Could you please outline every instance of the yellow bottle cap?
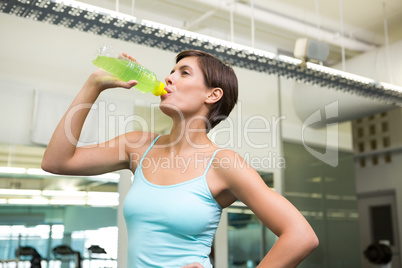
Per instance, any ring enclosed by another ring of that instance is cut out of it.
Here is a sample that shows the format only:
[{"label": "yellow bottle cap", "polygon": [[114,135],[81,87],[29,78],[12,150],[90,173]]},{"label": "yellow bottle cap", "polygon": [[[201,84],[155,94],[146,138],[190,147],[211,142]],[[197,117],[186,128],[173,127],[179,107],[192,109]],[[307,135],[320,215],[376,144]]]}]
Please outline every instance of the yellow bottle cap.
[{"label": "yellow bottle cap", "polygon": [[155,88],[152,93],[156,96],[158,96],[163,95],[167,93],[165,89],[164,90],[165,86],[161,81],[160,83],[158,80],[158,84]]}]

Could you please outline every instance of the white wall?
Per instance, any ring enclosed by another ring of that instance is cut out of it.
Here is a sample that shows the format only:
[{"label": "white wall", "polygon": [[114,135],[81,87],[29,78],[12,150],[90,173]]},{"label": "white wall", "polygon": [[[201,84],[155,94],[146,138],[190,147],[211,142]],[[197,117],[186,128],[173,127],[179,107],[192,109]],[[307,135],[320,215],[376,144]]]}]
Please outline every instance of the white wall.
[{"label": "white wall", "polygon": [[[295,108],[295,102],[302,101],[304,102],[305,106],[312,106],[315,101],[321,97],[316,95],[315,98],[302,100],[294,98],[294,93],[296,82],[292,80],[281,78],[281,94],[282,113],[286,118],[283,127],[283,136],[284,140],[291,142],[303,143],[305,145],[314,145],[333,148],[337,148],[341,150],[350,151],[352,150],[351,126],[350,122],[345,122],[337,124],[332,124],[325,127],[318,128],[308,127],[304,130],[304,140],[302,140],[302,133],[304,121],[298,114]],[[321,103],[323,105],[315,105],[316,109],[322,110],[333,101]],[[316,110],[311,111],[315,112]]]},{"label": "white wall", "polygon": [[[387,51],[386,47],[382,47],[373,50],[361,55],[355,57],[351,59],[346,62],[346,71],[355,74],[367,77],[383,82],[392,83],[396,85],[402,86],[402,76],[400,75],[402,72],[402,40],[389,44],[389,58],[387,55]],[[340,65],[336,65],[335,68],[342,69]]]},{"label": "white wall", "polygon": [[[79,90],[86,79],[96,68],[91,62],[96,49],[104,43],[109,44],[117,50],[126,51],[136,56],[144,66],[151,66],[153,71],[162,79],[169,73],[174,63],[174,53],[167,52],[95,35],[17,17],[0,13],[0,33],[4,38],[0,45],[0,120],[2,127],[0,134],[0,142],[26,144],[31,144],[30,131],[32,116],[34,90],[41,90],[74,96]],[[133,105],[147,105],[152,102],[159,102],[159,99],[147,94],[143,94],[135,90],[111,89],[101,94],[101,98],[106,99],[111,98],[124,101],[132,100]]]}]

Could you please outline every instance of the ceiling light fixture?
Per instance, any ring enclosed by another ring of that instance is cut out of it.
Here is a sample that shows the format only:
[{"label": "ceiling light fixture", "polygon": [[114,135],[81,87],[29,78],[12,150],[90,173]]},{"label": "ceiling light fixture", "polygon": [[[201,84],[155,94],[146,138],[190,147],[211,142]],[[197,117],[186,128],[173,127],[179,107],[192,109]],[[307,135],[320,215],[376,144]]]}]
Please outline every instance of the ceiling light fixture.
[{"label": "ceiling light fixture", "polygon": [[317,85],[378,100],[392,105],[402,105],[402,87],[374,81],[370,79],[352,75],[329,68],[320,67],[311,63],[304,67],[295,60],[286,59],[282,56],[225,41],[146,20],[139,20],[131,16],[71,0],[0,0],[0,8],[1,12],[78,30],[117,39],[175,52],[188,49],[200,49],[215,55],[234,66],[289,78],[299,82]]},{"label": "ceiling light fixture", "polygon": [[20,189],[0,189],[0,195],[10,195],[27,196],[40,196],[41,194],[41,190]]},{"label": "ceiling light fixture", "polygon": [[86,200],[84,199],[60,199],[54,198],[49,200],[49,204],[54,205],[86,205]]},{"label": "ceiling light fixture", "polygon": [[13,167],[0,167],[0,173],[13,174],[23,174],[27,171],[26,170],[25,168]]},{"label": "ceiling light fixture", "polygon": [[83,197],[87,196],[87,192],[85,191],[76,191],[50,190],[43,190],[42,192],[42,196],[46,196],[71,197]]},{"label": "ceiling light fixture", "polygon": [[110,198],[113,199],[118,199],[119,197],[119,193],[115,192],[98,192],[90,191],[86,193],[89,198],[100,198],[106,199]]},{"label": "ceiling light fixture", "polygon": [[25,199],[11,198],[9,199],[8,200],[8,204],[23,205],[47,205],[49,204],[49,200],[44,198],[39,198],[35,199],[31,198],[29,199]]},{"label": "ceiling light fixture", "polygon": [[42,169],[36,168],[28,168],[26,172],[27,174],[32,175],[49,176],[58,176],[58,175],[47,172]]},{"label": "ceiling light fixture", "polygon": [[[36,168],[31,168],[25,169],[27,168],[13,167],[0,167],[0,173],[4,176],[10,175],[13,174],[21,174],[21,175],[25,174],[33,176],[44,177],[64,177],[67,175],[60,175],[47,172],[42,169]],[[89,176],[80,176],[72,175],[69,177],[82,178],[98,181],[103,182],[105,182],[118,183],[120,178],[119,174],[115,172],[110,172],[104,174]]]},{"label": "ceiling light fixture", "polygon": [[119,204],[119,200],[107,199],[88,199],[86,203],[87,205],[95,207],[108,207],[112,206],[113,207],[117,207]]},{"label": "ceiling light fixture", "polygon": [[44,191],[37,190],[17,189],[0,189],[0,204],[19,205],[71,205],[86,206],[84,205],[102,207],[115,207],[119,205],[119,193],[113,192],[97,192],[75,191],[42,190]]}]

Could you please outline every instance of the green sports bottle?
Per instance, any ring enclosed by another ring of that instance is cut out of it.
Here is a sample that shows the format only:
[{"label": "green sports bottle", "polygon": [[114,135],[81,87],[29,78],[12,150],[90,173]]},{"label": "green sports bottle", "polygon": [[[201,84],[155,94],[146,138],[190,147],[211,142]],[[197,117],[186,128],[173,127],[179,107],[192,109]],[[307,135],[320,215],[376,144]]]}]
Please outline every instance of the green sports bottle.
[{"label": "green sports bottle", "polygon": [[106,71],[120,79],[126,82],[130,80],[135,80],[139,83],[134,87],[140,91],[144,93],[150,92],[156,96],[158,96],[168,93],[164,90],[165,86],[162,82],[158,81],[156,75],[151,71],[145,68],[139,64],[123,56],[119,53],[115,51],[108,45],[103,45],[96,54],[96,58],[92,61],[94,65]]}]

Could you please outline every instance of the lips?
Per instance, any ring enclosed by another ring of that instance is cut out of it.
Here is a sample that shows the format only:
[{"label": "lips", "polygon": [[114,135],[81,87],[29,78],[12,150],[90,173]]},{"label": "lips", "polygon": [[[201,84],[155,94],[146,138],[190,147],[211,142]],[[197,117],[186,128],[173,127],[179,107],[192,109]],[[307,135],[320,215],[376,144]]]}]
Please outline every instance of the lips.
[{"label": "lips", "polygon": [[167,93],[160,96],[162,99],[166,98],[168,96],[172,93],[172,90],[171,90],[166,87],[164,89]]}]

